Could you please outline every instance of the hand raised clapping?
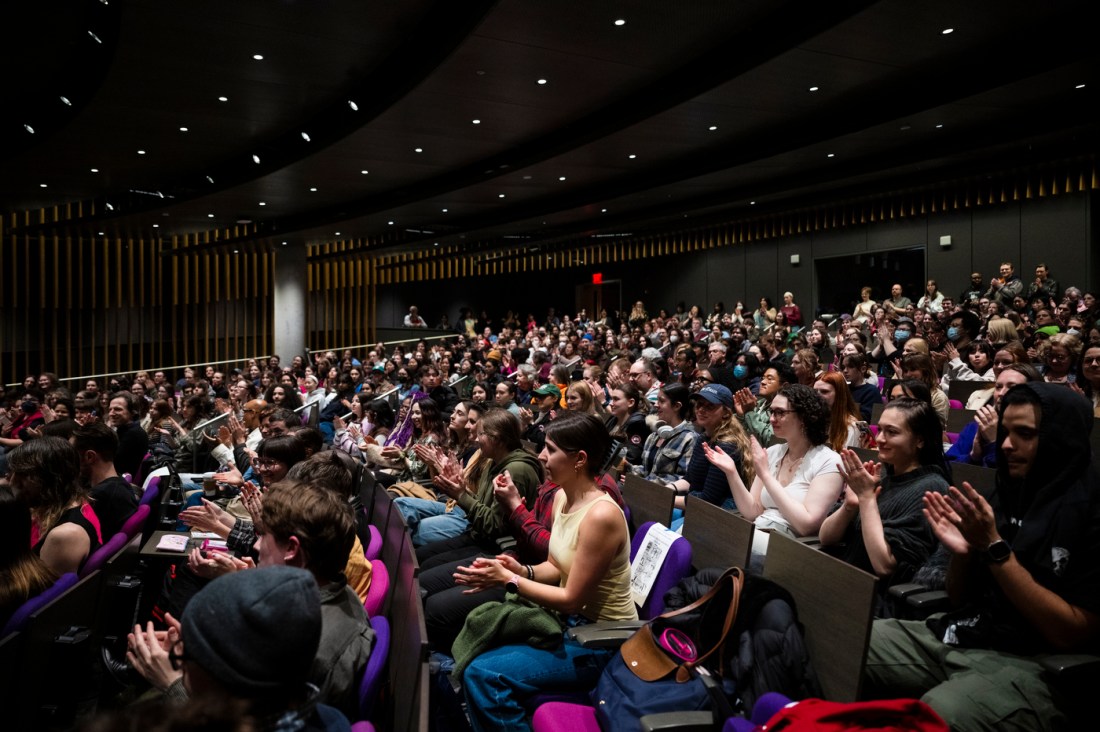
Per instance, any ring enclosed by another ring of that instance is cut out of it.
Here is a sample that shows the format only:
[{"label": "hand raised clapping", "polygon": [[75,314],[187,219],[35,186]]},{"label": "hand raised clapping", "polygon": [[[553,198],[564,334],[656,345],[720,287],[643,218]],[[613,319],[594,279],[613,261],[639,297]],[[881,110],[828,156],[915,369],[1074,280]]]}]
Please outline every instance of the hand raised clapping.
[{"label": "hand raised clapping", "polygon": [[841,462],[838,467],[850,490],[859,501],[875,497],[881,488],[881,465],[872,461],[863,463],[855,452],[850,450],[842,450],[841,455]]}]

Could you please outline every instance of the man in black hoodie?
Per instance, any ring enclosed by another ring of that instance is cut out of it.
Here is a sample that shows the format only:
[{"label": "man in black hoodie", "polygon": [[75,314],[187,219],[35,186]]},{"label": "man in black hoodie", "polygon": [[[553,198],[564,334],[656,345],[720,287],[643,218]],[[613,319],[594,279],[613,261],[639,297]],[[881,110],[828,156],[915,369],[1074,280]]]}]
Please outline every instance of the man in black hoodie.
[{"label": "man in black hoodie", "polygon": [[1055,682],[1045,676],[1039,660],[1044,654],[1094,652],[1100,632],[1100,482],[1092,466],[1089,434],[1094,423],[1089,402],[1060,384],[1030,383],[1015,387],[1002,398],[998,431],[997,480],[993,493],[986,499],[966,484],[944,496],[925,496],[925,514],[940,541],[952,552],[946,589],[958,610],[921,621],[876,620],[865,670],[875,695],[920,696],[956,730],[1003,728],[1034,729],[1058,728],[1066,723]]}]

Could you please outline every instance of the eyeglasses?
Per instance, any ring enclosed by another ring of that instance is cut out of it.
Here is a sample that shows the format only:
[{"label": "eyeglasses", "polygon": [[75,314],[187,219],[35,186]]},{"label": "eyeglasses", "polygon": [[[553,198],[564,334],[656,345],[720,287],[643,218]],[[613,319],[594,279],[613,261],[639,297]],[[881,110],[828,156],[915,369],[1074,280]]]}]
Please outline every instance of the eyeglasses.
[{"label": "eyeglasses", "polygon": [[1100,356],[1086,356],[1082,359],[1084,363],[1090,365],[1096,365],[1100,364]]},{"label": "eyeglasses", "polygon": [[795,412],[795,410],[775,408],[770,408],[768,411],[771,416],[777,419],[781,419],[787,415]]},{"label": "eyeglasses", "polygon": [[261,458],[256,458],[251,461],[253,466],[259,469],[271,468],[281,464],[281,461],[275,459]]},{"label": "eyeglasses", "polygon": [[702,376],[697,376],[693,378],[693,383],[714,383],[712,379]]}]

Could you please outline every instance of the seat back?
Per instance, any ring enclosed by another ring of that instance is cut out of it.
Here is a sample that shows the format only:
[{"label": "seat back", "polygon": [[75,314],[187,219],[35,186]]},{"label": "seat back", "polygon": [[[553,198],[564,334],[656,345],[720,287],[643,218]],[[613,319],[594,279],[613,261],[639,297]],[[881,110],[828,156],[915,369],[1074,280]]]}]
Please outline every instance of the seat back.
[{"label": "seat back", "polygon": [[151,506],[148,504],[139,504],[137,510],[124,523],[119,532],[125,535],[127,540],[132,538],[143,530],[151,512]]},{"label": "seat back", "polygon": [[697,497],[687,496],[682,536],[691,544],[693,555],[693,565],[697,570],[712,567],[728,568],[732,566],[747,567],[753,541],[754,523]]},{"label": "seat back", "polygon": [[369,560],[380,558],[381,550],[383,542],[383,538],[379,528],[371,524],[367,526],[368,540],[364,548],[365,557]]},{"label": "seat back", "polygon": [[58,578],[53,585],[37,596],[29,599],[14,612],[0,632],[0,637],[23,630],[32,614],[66,592],[77,583],[78,577],[76,573],[67,573]]},{"label": "seat back", "polygon": [[870,461],[877,462],[878,460],[878,454],[877,450],[858,447],[851,448],[859,457],[861,461],[866,462]]},{"label": "seat back", "polygon": [[107,560],[123,549],[130,538],[124,532],[120,532],[110,538],[108,542],[91,554],[80,569],[78,574],[81,579],[100,569],[106,564]]},{"label": "seat back", "polygon": [[634,533],[631,543],[630,556],[633,563],[645,542],[646,535],[654,526],[658,530],[665,531],[675,537],[667,552],[645,601],[638,609],[640,619],[649,619],[660,615],[664,608],[664,594],[674,587],[685,577],[691,573],[692,563],[692,546],[684,537],[676,535],[664,526],[651,522],[646,522]]},{"label": "seat back", "polygon": [[949,464],[952,474],[951,483],[956,486],[961,486],[964,481],[969,482],[974,489],[984,496],[990,496],[995,488],[996,478],[996,469],[959,462],[953,462]]},{"label": "seat back", "polygon": [[393,620],[392,649],[392,661],[389,665],[389,684],[392,691],[392,724],[379,720],[381,727],[396,732],[411,732],[428,729],[427,721],[429,684],[427,635],[419,582],[411,576],[407,585],[399,583],[396,588],[391,616]]},{"label": "seat back", "polygon": [[648,522],[657,522],[666,526],[670,526],[675,498],[674,491],[667,486],[649,481],[639,476],[628,473],[625,477],[624,487],[622,491],[624,500],[630,509],[630,518],[633,530]]},{"label": "seat back", "polygon": [[368,719],[372,717],[374,709],[384,677],[383,673],[388,659],[391,639],[391,631],[389,622],[385,617],[375,616],[370,619],[370,624],[375,634],[375,641],[361,680],[359,690],[359,710],[361,718]]},{"label": "seat back", "polygon": [[946,431],[950,433],[960,433],[969,423],[973,421],[976,411],[960,408],[953,408],[948,411],[946,426]]},{"label": "seat back", "polygon": [[995,384],[991,381],[968,381],[952,380],[949,386],[947,395],[950,401],[954,401],[964,406],[974,392],[992,388]]},{"label": "seat back", "polygon": [[149,481],[142,494],[139,505],[151,505],[155,502],[159,495],[160,489],[161,476],[153,476]]},{"label": "seat back", "polygon": [[370,561],[372,566],[371,581],[364,604],[364,608],[369,617],[373,618],[379,615],[390,590],[390,578],[388,569],[380,560],[376,559]]},{"label": "seat back", "polygon": [[871,628],[875,596],[876,577],[831,556],[777,532],[772,532],[762,576],[784,586],[794,597],[810,656],[818,675],[826,699],[842,702],[852,702],[858,699]]}]

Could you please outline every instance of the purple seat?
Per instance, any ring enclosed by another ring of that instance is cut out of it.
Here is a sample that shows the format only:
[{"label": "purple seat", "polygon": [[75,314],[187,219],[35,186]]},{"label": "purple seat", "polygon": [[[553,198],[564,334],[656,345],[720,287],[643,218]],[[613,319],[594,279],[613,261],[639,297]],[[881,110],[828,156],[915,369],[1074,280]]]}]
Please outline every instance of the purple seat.
[{"label": "purple seat", "polygon": [[150,479],[148,486],[145,489],[140,500],[139,505],[151,505],[157,498],[159,494],[159,485],[161,480],[161,476],[155,476]]},{"label": "purple seat", "polygon": [[369,535],[369,540],[365,550],[365,555],[368,560],[372,560],[379,559],[381,552],[383,540],[380,530],[372,524],[368,525]]},{"label": "purple seat", "polygon": [[128,541],[141,532],[151,512],[151,506],[148,504],[139,504],[137,510],[124,523],[119,532],[124,534]]},{"label": "purple seat", "polygon": [[[644,605],[639,608],[639,618],[650,619],[660,615],[664,608],[663,599],[665,594],[691,573],[692,559],[692,549],[690,543],[682,537],[678,537],[671,546],[650,593]],[[646,522],[639,527],[631,541],[631,559],[633,560],[637,552],[641,547],[647,532],[654,522]]]},{"label": "purple seat", "polygon": [[74,572],[63,575],[49,588],[39,595],[29,599],[18,608],[5,625],[0,633],[0,637],[23,630],[30,616],[63,594],[76,585],[78,578]]},{"label": "purple seat", "polygon": [[949,407],[952,409],[964,409],[964,405],[961,401],[953,399],[949,399]]},{"label": "purple seat", "polygon": [[389,572],[380,559],[371,560],[372,570],[371,581],[364,604],[368,616],[372,618],[379,614],[390,586]]},{"label": "purple seat", "polygon": [[375,732],[375,727],[368,721],[359,721],[351,725],[351,732]]},{"label": "purple seat", "polygon": [[372,716],[373,709],[383,680],[390,646],[390,626],[388,620],[382,615],[371,617],[370,624],[375,633],[375,641],[360,683],[359,692],[359,710],[361,718],[368,718]]},{"label": "purple seat", "polygon": [[83,578],[102,568],[107,561],[124,547],[131,537],[120,531],[113,536],[109,541],[93,553],[79,570],[79,577]]}]

